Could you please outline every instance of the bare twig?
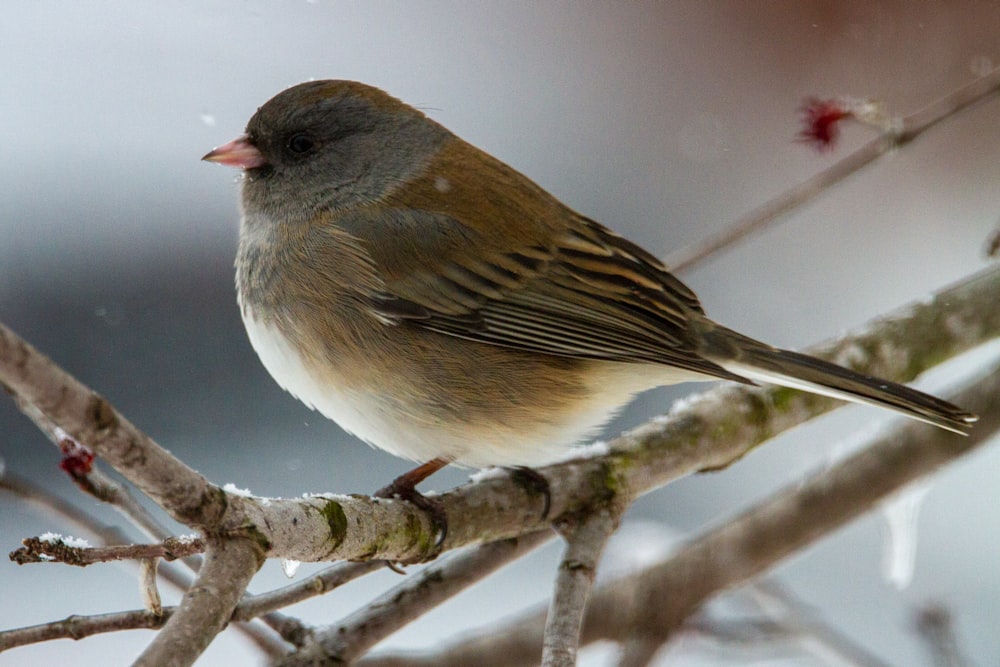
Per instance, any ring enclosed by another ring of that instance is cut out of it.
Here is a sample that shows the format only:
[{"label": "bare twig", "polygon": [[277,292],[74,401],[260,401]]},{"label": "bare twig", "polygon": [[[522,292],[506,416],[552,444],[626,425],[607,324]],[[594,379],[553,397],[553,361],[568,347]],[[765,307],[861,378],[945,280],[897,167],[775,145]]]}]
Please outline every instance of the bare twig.
[{"label": "bare twig", "polygon": [[157,567],[160,559],[155,558],[146,558],[141,560],[140,565],[140,591],[143,602],[144,609],[157,616],[162,616],[163,612],[162,602],[157,585]]},{"label": "bare twig", "polygon": [[524,555],[550,539],[551,531],[537,531],[523,536],[483,545],[451,557],[438,564],[431,565],[415,576],[386,593],[334,626],[318,630],[304,648],[279,663],[282,667],[331,664],[336,665],[350,663],[376,643],[508,562]]},{"label": "bare twig", "polygon": [[235,610],[233,620],[248,620],[313,597],[325,594],[349,582],[385,567],[385,561],[338,562],[323,570],[290,585],[264,593],[253,595],[246,595]]},{"label": "bare twig", "polygon": [[[100,523],[94,516],[82,510],[41,486],[6,469],[0,479],[0,488],[16,494],[29,503],[37,504],[46,511],[67,521],[82,532],[89,533],[105,544],[122,544],[130,539],[120,528]],[[94,617],[74,616],[64,621],[12,630],[16,637],[39,637],[38,642],[53,638],[78,638],[104,632],[128,629],[148,629],[160,626],[138,612],[125,612]],[[238,623],[236,627],[267,655],[273,657],[285,653],[285,648],[260,621]],[[187,590],[193,578],[171,564],[157,568],[157,576],[181,591]],[[0,651],[22,644],[20,640],[8,645],[0,639]],[[178,561],[190,567],[193,559],[185,558]],[[48,632],[66,632],[66,635],[46,636]],[[6,636],[6,632],[0,632],[0,636]],[[23,643],[34,643],[29,639]]]},{"label": "bare twig", "polygon": [[136,610],[89,616],[72,615],[63,620],[8,630],[0,631],[0,652],[22,646],[59,639],[68,639],[79,640],[94,635],[132,629],[158,629],[162,627],[173,612],[173,608],[165,608],[161,617],[145,610]]},{"label": "bare twig", "polygon": [[91,514],[83,510],[42,486],[8,469],[0,477],[0,490],[15,494],[27,503],[36,505],[43,511],[72,525],[75,531],[89,534],[107,544],[122,543],[128,542],[130,538],[122,529],[116,526],[104,524]]},{"label": "bare twig", "polygon": [[969,107],[1000,89],[1000,67],[903,119],[898,132],[886,132],[812,177],[786,191],[747,214],[722,231],[694,245],[683,248],[667,257],[666,263],[675,272],[681,272],[753,234],[762,231],[779,220],[787,213],[803,205],[848,176],[858,171],[886,153],[914,140],[929,128]]},{"label": "bare twig", "polygon": [[[112,507],[120,513],[131,523],[153,540],[163,540],[170,536],[170,531],[139,502],[127,487],[109,477],[96,466],[88,465],[86,471],[76,470],[63,466],[80,489]],[[52,416],[47,414],[25,396],[17,392],[11,392],[16,404],[56,446],[65,453],[64,445],[68,439],[82,447],[87,447],[63,429]],[[187,563],[192,571],[197,570],[197,560]],[[70,516],[64,512],[60,512],[65,516]]]},{"label": "bare twig", "polygon": [[[0,652],[23,645],[62,638],[80,639],[97,634],[125,630],[159,628],[175,611],[174,607],[162,608],[160,621],[146,609],[90,616],[75,615],[64,620],[0,632]],[[256,596],[246,595],[233,612],[231,621],[242,621],[241,626],[247,627],[246,623],[270,611],[332,590],[358,577],[384,567],[384,563],[377,561],[358,563],[339,563],[294,585]],[[284,655],[288,649],[277,651],[277,646],[267,637],[258,638],[255,626],[248,629],[253,639],[272,657]]]},{"label": "bare twig", "polygon": [[566,540],[566,549],[557,574],[554,593],[549,608],[543,640],[542,667],[571,667],[576,664],[580,633],[586,607],[600,558],[608,539],[617,527],[620,515],[619,509],[611,506],[605,506],[558,522],[559,530]]},{"label": "bare twig", "polygon": [[827,656],[836,655],[846,664],[862,667],[890,667],[885,662],[860,645],[850,637],[826,623],[806,604],[797,599],[788,591],[773,580],[761,580],[747,587],[747,592],[765,612],[774,617],[776,621],[797,633],[799,644],[809,651],[815,646],[817,651]]},{"label": "bare twig", "polygon": [[264,561],[263,551],[259,545],[248,539],[224,539],[212,538],[207,540],[208,549],[195,583],[186,593],[180,605],[134,664],[138,667],[182,667],[193,664],[212,640],[225,626],[250,580]]},{"label": "bare twig", "polygon": [[172,560],[203,552],[205,547],[203,540],[196,537],[171,537],[158,544],[120,545],[97,547],[85,547],[68,544],[61,539],[45,539],[33,537],[22,540],[23,547],[10,554],[11,560],[19,564],[50,562],[58,562],[82,567],[97,563],[121,560],[140,560],[152,558],[162,558],[166,560]]}]

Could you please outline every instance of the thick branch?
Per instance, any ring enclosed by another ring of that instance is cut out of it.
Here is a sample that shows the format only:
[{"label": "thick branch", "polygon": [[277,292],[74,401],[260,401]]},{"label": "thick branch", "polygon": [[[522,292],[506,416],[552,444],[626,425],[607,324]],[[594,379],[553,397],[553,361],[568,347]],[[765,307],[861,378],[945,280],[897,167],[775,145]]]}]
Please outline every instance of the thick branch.
[{"label": "thick branch", "polygon": [[[622,588],[605,590],[602,602],[615,612],[602,620],[617,625],[617,632],[660,633],[679,626],[690,613],[714,593],[749,580],[786,557],[850,521],[907,484],[968,453],[990,439],[1000,425],[1000,372],[995,372],[953,398],[983,416],[972,435],[965,438],[907,422],[868,447],[801,484],[792,485],[686,546],[675,556],[636,579],[630,613],[624,613]],[[598,630],[588,617],[587,629],[592,632]]]},{"label": "thick branch", "polygon": [[194,584],[185,594],[181,604],[134,664],[138,667],[182,667],[193,664],[213,639],[227,624],[235,607],[250,581],[264,560],[261,547],[248,539],[209,539],[203,565]]}]

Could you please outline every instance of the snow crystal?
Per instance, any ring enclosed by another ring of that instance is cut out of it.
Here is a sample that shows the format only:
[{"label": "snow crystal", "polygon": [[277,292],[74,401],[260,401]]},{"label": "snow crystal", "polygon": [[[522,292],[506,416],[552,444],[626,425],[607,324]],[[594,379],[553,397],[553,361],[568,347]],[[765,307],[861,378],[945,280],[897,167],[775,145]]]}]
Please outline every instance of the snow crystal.
[{"label": "snow crystal", "polygon": [[238,487],[232,483],[227,483],[223,486],[223,490],[228,493],[238,496],[247,497],[251,497],[254,495],[247,489],[242,489]]},{"label": "snow crystal", "polygon": [[60,534],[51,532],[45,532],[37,538],[42,542],[52,544],[56,544],[60,543],[71,548],[92,548],[88,541],[82,538],[78,538],[71,536],[64,536]]}]

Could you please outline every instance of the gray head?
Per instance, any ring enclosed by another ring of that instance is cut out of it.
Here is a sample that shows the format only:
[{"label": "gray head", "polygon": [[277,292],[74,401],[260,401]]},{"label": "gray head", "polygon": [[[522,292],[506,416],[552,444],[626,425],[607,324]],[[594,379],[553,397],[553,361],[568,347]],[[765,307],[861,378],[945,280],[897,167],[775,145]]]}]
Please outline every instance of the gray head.
[{"label": "gray head", "polygon": [[379,200],[393,187],[420,171],[450,134],[447,130],[429,119],[422,113],[376,88],[352,81],[324,80],[299,84],[281,92],[258,109],[246,127],[246,141],[260,153],[260,158],[247,170],[243,185],[243,206],[246,213],[258,213],[288,222],[309,220],[319,210],[335,210]]}]

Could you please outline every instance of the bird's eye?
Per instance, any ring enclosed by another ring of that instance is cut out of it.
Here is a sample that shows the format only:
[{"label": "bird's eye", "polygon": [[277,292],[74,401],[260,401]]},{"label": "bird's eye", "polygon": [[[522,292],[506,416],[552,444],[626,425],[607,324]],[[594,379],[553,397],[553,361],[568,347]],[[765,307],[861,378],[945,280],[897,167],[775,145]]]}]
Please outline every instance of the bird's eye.
[{"label": "bird's eye", "polygon": [[316,145],[313,139],[306,134],[302,133],[298,133],[290,137],[287,142],[287,147],[290,152],[299,156],[304,155],[312,151]]}]

